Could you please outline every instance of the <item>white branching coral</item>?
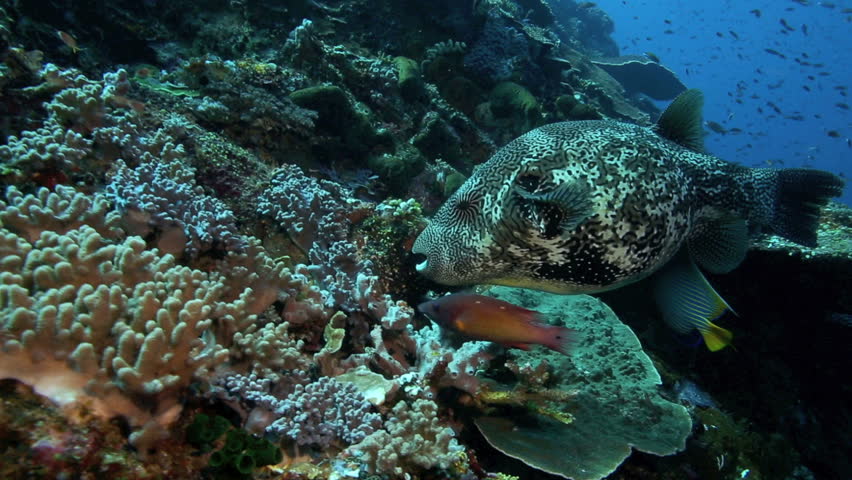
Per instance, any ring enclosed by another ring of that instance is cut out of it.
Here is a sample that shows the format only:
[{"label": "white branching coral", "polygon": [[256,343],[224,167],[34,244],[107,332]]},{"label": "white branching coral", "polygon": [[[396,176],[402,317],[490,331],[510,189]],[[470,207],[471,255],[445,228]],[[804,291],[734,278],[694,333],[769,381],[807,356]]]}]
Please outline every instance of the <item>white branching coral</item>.
[{"label": "white branching coral", "polygon": [[[24,197],[12,188],[0,217],[4,222],[0,235],[0,343],[0,377],[17,378],[60,403],[85,400],[106,417],[122,413],[138,431],[130,439],[141,449],[158,439],[180,411],[179,397],[192,381],[209,377],[214,367],[228,361],[249,357],[247,363],[262,362],[254,355],[269,355],[268,349],[258,348],[262,338],[283,332],[258,333],[258,314],[278,300],[278,292],[296,288],[287,268],[277,267],[256,244],[251,262],[234,256],[234,264],[243,266],[235,284],[216,271],[207,272],[176,264],[174,257],[147,249],[144,240],[136,236],[117,240],[101,233],[113,235],[111,215],[102,206],[100,197],[91,198],[70,188]],[[238,331],[245,338],[260,335],[252,347],[236,340]],[[89,206],[84,213],[73,205]]]},{"label": "white branching coral", "polygon": [[415,467],[419,469],[441,468],[447,469],[457,460],[464,450],[458,443],[451,428],[442,425],[438,417],[438,407],[435,402],[425,399],[419,399],[410,404],[401,401],[395,406],[384,425],[384,429],[372,433],[359,443],[348,448],[347,451],[369,466],[373,472],[390,475],[401,475]]},{"label": "white branching coral", "polygon": [[25,195],[13,186],[8,187],[6,193],[7,202],[0,200],[0,222],[6,228],[24,237],[30,242],[37,240],[43,231],[63,233],[83,225],[90,225],[102,235],[111,238],[117,238],[123,234],[118,227],[119,213],[109,211],[109,201],[101,194],[90,196],[81,194],[72,187],[57,185],[52,193],[48,188],[40,188],[33,194]]}]

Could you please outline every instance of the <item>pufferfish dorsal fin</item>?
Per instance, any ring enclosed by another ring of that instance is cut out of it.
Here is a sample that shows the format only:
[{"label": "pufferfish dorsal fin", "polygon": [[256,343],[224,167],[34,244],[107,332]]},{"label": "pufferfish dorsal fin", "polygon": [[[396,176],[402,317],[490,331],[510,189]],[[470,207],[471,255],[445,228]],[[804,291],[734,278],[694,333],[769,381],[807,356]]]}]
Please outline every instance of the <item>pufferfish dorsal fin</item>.
[{"label": "pufferfish dorsal fin", "polygon": [[587,187],[579,182],[565,182],[557,185],[550,190],[530,192],[519,185],[515,185],[515,191],[522,202],[526,202],[529,212],[526,219],[532,228],[537,228],[545,237],[554,237],[575,228],[593,213],[591,198]]},{"label": "pufferfish dorsal fin", "polygon": [[704,101],[702,91],[695,89],[690,89],[677,96],[661,115],[656,125],[655,130],[657,134],[686,148],[699,153],[704,153],[702,119],[702,110]]},{"label": "pufferfish dorsal fin", "polygon": [[714,274],[721,274],[730,272],[735,268],[745,259],[749,244],[749,234],[747,225],[744,219],[736,217],[726,217],[698,226],[688,239],[688,249],[691,256],[699,265]]}]

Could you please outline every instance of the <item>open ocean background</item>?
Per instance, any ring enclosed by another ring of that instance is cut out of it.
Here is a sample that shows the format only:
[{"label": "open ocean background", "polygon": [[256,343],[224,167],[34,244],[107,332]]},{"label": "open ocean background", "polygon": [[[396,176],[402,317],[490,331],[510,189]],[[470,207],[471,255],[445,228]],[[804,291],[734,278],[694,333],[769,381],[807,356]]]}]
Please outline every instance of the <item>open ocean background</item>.
[{"label": "open ocean background", "polygon": [[[848,182],[852,175],[852,112],[837,104],[852,105],[852,98],[843,95],[852,77],[852,14],[842,12],[852,6],[852,2],[799,2],[792,0],[739,1],[627,0],[603,0],[595,3],[613,18],[616,30],[613,36],[623,55],[651,52],[659,56],[663,64],[677,73],[688,87],[701,89],[705,95],[704,120],[720,123],[725,129],[740,128],[742,133],[710,133],[705,140],[706,147],[713,155],[749,166],[795,167],[805,166],[824,169],[843,175],[847,180],[842,202],[852,206],[852,190]],[[788,58],[767,53],[765,49],[775,50]],[[766,102],[772,102],[781,110],[780,115]],[[780,19],[785,20],[792,30],[785,28]],[[829,131],[837,131],[838,137],[829,136]],[[796,59],[813,64],[803,66]],[[760,10],[760,17],[750,11]]]}]

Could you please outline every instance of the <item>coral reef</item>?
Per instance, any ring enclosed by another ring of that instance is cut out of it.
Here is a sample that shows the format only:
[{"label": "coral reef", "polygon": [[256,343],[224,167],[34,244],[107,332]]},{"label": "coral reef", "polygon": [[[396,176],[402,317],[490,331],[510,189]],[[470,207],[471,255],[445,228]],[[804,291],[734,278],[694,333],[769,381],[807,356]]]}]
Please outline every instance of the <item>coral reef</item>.
[{"label": "coral reef", "polygon": [[[96,399],[95,408],[106,417],[122,413],[134,427],[142,427],[130,439],[143,450],[163,435],[163,431],[179,414],[178,394],[196,377],[205,377],[213,367],[226,359],[231,341],[225,332],[247,331],[256,318],[250,311],[264,311],[277,296],[256,297],[250,287],[230,297],[221,277],[175,264],[174,257],[147,250],[144,240],[136,236],[114,241],[106,214],[63,233],[47,229],[64,218],[50,215],[49,205],[59,204],[44,190],[18,201],[47,218],[41,225],[35,215],[26,219],[30,240],[13,226],[4,223],[3,299],[3,375],[33,385],[36,390],[64,403],[83,397]],[[71,197],[69,203],[97,203],[103,199],[79,200]],[[212,330],[214,319],[224,345],[218,343]],[[47,199],[46,205],[34,205],[38,198]],[[15,189],[7,197],[17,201]],[[62,189],[67,197],[72,189]]]},{"label": "coral reef", "polygon": [[225,251],[235,251],[244,248],[245,241],[236,230],[234,213],[220,200],[202,193],[195,183],[195,170],[180,162],[141,163],[132,170],[120,159],[116,165],[111,181],[106,187],[107,196],[122,215],[125,229],[131,234],[146,237],[157,231],[158,235],[157,247],[163,252],[179,255],[185,252],[190,256],[219,248]]},{"label": "coral reef", "polygon": [[[621,465],[614,476],[653,469],[659,478],[693,470],[728,479],[744,470],[776,478],[809,471],[842,479],[849,466],[824,460],[830,449],[813,418],[842,415],[843,400],[809,399],[806,406],[795,406],[800,384],[785,375],[760,392],[788,391],[766,407],[795,441],[775,441],[763,433],[773,421],[749,415],[737,395],[707,386],[734,383],[737,393],[746,391],[734,361],[693,359],[687,367],[647,324],[650,313],[632,325],[655,354],[645,355],[633,334],[590,298],[560,301],[569,321],[588,332],[572,358],[512,351],[452,336],[409,306],[446,290],[418,276],[408,250],[428,215],[503,143],[540,123],[608,117],[647,125],[656,108],[631,95],[650,88],[624,86],[590,58],[617,57],[610,20],[600,8],[571,1],[503,0],[433,2],[422,8],[393,0],[156,3],[119,1],[103,3],[68,2],[59,7],[19,1],[0,7],[0,94],[3,112],[0,172],[0,475],[4,478],[384,478],[538,478],[538,469],[595,479]],[[849,211],[833,206],[823,220],[819,249],[802,249],[768,237],[747,261],[744,270],[794,263],[804,276],[792,283],[825,305],[803,313],[795,328],[818,317],[839,341],[809,333],[832,347],[810,354],[824,375],[837,372],[831,351],[844,352],[849,310]],[[750,371],[761,371],[779,326],[764,319],[742,327],[767,342],[743,341]],[[686,452],[665,458],[629,455],[632,448],[665,456],[682,448],[688,428],[687,412],[707,426],[686,444]],[[732,303],[750,296],[761,283],[734,278]],[[765,307],[779,316],[797,291],[785,289],[778,306],[737,308],[746,315]],[[659,79],[664,66],[643,62],[643,79]],[[571,454],[552,463],[544,451],[555,444]],[[546,447],[523,453],[517,442],[534,437],[531,444]],[[537,306],[533,297],[520,295],[516,303]],[[848,445],[847,434],[823,435]],[[636,322],[629,307],[618,314]],[[714,366],[731,376],[720,381]]]}]

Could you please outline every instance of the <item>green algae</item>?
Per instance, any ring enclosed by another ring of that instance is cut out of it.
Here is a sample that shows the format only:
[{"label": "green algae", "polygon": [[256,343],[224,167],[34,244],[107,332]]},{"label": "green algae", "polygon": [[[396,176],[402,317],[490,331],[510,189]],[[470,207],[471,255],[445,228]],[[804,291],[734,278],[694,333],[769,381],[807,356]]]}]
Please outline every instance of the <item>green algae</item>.
[{"label": "green algae", "polygon": [[[227,420],[220,416],[209,416],[202,413],[198,413],[186,430],[186,441],[204,452],[212,450],[207,464],[213,471],[215,478],[248,478],[256,468],[278,463],[282,460],[283,455],[279,447],[268,440],[250,435],[245,430],[233,428]],[[214,449],[222,435],[226,436],[221,448]]]}]

